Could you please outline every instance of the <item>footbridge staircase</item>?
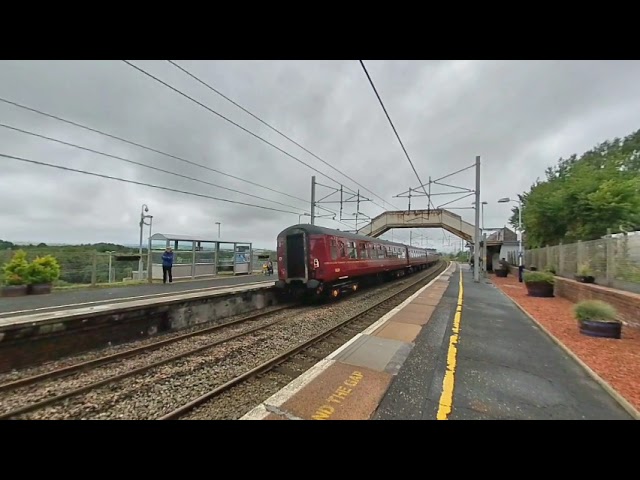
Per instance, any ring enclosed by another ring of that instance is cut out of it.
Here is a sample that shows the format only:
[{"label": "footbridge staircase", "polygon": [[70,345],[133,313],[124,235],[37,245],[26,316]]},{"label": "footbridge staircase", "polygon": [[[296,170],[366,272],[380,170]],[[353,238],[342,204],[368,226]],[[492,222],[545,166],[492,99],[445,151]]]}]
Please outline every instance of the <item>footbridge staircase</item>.
[{"label": "footbridge staircase", "polygon": [[358,229],[357,233],[373,237],[378,237],[387,231],[394,228],[441,228],[461,238],[469,243],[474,244],[475,226],[465,221],[458,215],[444,209],[431,209],[429,210],[391,211],[385,212],[372,219],[370,223]]}]

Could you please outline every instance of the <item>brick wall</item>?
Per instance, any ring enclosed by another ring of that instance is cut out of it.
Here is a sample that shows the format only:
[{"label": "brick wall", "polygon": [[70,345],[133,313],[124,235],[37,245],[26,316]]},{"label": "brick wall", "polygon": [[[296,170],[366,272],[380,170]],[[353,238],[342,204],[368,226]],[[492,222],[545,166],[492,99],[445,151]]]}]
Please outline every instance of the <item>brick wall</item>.
[{"label": "brick wall", "polygon": [[[556,276],[554,291],[555,295],[565,298],[575,303],[584,300],[601,300],[610,304],[617,309],[620,319],[627,325],[640,328],[640,294],[622,291],[594,284],[587,284],[561,277]],[[517,276],[518,272],[517,267],[511,267],[511,273]]]},{"label": "brick wall", "polygon": [[583,300],[588,300],[592,299],[605,301],[618,310],[620,320],[633,327],[640,328],[640,295],[634,293],[617,290],[593,284],[586,284],[560,277],[556,277],[555,294],[576,303]]}]

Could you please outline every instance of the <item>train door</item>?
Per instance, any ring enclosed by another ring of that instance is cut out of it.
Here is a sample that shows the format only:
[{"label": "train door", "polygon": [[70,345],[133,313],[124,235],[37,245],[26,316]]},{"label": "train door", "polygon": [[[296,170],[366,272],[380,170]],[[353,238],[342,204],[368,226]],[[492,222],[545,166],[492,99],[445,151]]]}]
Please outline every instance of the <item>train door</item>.
[{"label": "train door", "polygon": [[286,240],[286,260],[287,276],[290,278],[306,278],[305,257],[305,241],[303,232],[295,234],[287,235]]}]

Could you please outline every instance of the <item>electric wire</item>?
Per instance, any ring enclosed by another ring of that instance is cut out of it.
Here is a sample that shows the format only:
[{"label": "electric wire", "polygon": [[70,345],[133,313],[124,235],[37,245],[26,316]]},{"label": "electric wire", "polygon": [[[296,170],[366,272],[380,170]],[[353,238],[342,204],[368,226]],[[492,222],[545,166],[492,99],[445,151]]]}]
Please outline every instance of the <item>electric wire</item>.
[{"label": "electric wire", "polygon": [[377,97],[379,102],[382,107],[387,118],[402,148],[419,182],[419,184],[422,188],[430,203],[432,202],[425,188],[424,184],[420,178],[418,173],[393,123],[381,98],[362,60],[359,61],[366,75],[373,90]]},{"label": "electric wire", "polygon": [[[210,182],[202,180],[178,173],[174,172],[150,165],[100,151],[58,139],[4,124],[0,122],[0,127],[12,130],[58,143],[75,148],[91,152],[100,155],[143,167],[193,181],[212,186],[258,199],[263,200],[294,209],[299,207],[272,200],[248,193],[226,187]],[[303,213],[310,213],[305,211]]]},{"label": "electric wire", "polygon": [[[201,84],[242,110],[266,126],[291,142],[323,163],[328,166],[354,183],[375,196],[379,199],[398,210],[398,208],[355,180],[345,173],[341,171],[285,134],[227,96],[215,88],[172,60],[166,60],[172,65]],[[376,205],[386,210],[386,208],[372,201]]]},{"label": "electric wire", "polygon": [[172,188],[113,176],[62,166],[25,158],[6,154],[0,152],[0,157],[11,159],[27,163],[54,168],[77,173],[128,183],[184,194],[204,198],[256,208],[272,211],[300,215],[296,212],[242,202],[218,197],[216,197]]},{"label": "electric wire", "polygon": [[342,184],[326,174],[320,171],[298,158],[244,127],[233,121],[199,101],[190,96],[173,86],[162,80],[138,66],[126,60],[122,60],[123,62],[145,75],[168,88],[190,100],[203,108],[235,126],[291,158],[304,165],[326,178],[332,181],[338,185],[342,185]]},{"label": "electric wire", "polygon": [[[306,203],[310,201],[284,192],[282,192],[268,187],[221,171],[193,161],[185,159],[169,153],[164,152],[118,136],[104,132],[99,130],[31,107],[0,97],[0,102],[44,116],[93,132],[122,142],[131,145],[189,164],[253,185],[297,200]],[[338,213],[326,208],[317,206],[322,210],[335,214]]]}]

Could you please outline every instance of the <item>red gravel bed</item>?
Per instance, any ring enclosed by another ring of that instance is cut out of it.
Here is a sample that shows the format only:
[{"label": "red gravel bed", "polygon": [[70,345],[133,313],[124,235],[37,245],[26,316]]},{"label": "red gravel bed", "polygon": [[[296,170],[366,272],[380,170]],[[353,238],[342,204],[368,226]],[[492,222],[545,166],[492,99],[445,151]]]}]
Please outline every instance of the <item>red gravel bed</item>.
[{"label": "red gravel bed", "polygon": [[528,296],[524,283],[519,283],[517,277],[512,275],[506,278],[502,278],[491,275],[490,280],[509,297],[516,302],[603,379],[639,411],[640,409],[640,329],[623,326],[621,339],[592,338],[579,333],[577,321],[572,311],[574,303],[562,297],[542,298]]}]

